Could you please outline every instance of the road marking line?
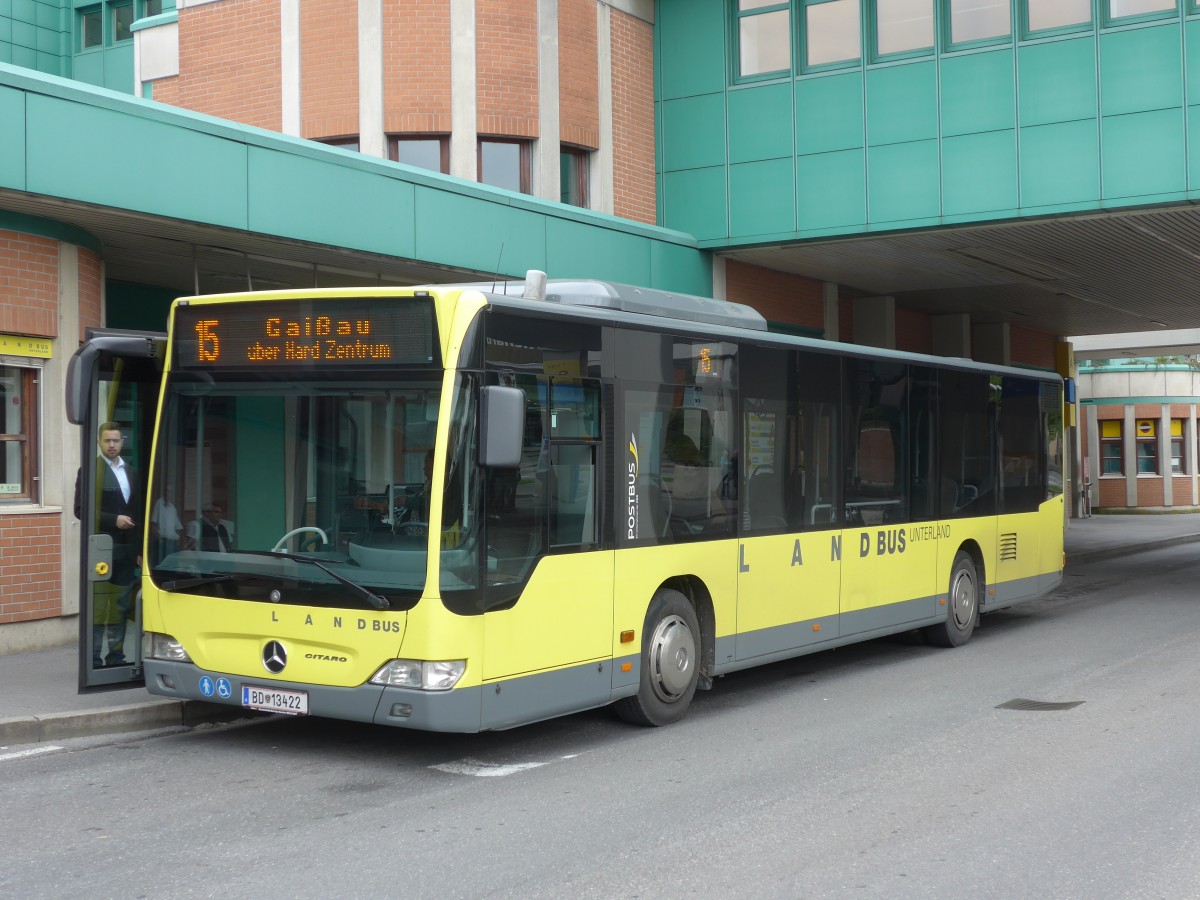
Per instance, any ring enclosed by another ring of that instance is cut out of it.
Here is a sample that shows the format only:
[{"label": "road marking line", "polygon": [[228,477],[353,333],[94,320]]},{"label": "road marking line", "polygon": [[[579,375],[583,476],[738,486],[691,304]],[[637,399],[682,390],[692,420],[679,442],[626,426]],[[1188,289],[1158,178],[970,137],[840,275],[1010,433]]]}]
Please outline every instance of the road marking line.
[{"label": "road marking line", "polygon": [[30,757],[35,755],[64,749],[63,747],[55,745],[48,745],[48,746],[33,748],[26,750],[4,754],[0,754],[0,762],[22,758]]},{"label": "road marking line", "polygon": [[478,777],[502,777],[542,766],[547,763],[541,762],[524,763],[503,765],[488,763],[475,759],[468,758],[460,761],[432,765],[430,768],[450,774],[464,775]]}]

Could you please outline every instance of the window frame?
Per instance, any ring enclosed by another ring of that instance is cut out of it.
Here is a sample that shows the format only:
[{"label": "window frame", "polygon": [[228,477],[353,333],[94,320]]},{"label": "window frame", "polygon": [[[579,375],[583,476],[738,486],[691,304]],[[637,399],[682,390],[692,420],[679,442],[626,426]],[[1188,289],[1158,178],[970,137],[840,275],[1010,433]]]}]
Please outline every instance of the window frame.
[{"label": "window frame", "polygon": [[1008,31],[1004,35],[981,38],[975,38],[958,41],[953,40],[953,0],[939,0],[942,23],[941,26],[942,52],[950,52],[1010,44],[1015,40],[1012,3],[1008,2]]},{"label": "window frame", "polygon": [[20,374],[21,389],[20,433],[0,432],[0,446],[16,442],[21,448],[21,468],[22,490],[14,494],[0,494],[0,507],[7,505],[41,505],[41,394],[43,368],[18,359],[0,357],[0,367],[16,370]]},{"label": "window frame", "polygon": [[938,39],[938,0],[928,0],[931,22],[930,44],[926,47],[884,52],[879,50],[879,21],[878,0],[867,0],[867,23],[866,38],[868,42],[866,57],[869,63],[888,62],[897,61],[934,55]]},{"label": "window frame", "polygon": [[1088,18],[1085,22],[1035,29],[1030,25],[1030,4],[1036,2],[1044,2],[1044,0],[1019,0],[1019,36],[1021,41],[1035,40],[1063,35],[1080,33],[1094,30],[1096,23],[1095,8],[1090,2],[1088,5]]},{"label": "window frame", "polygon": [[[1159,421],[1154,419],[1137,419],[1135,423],[1135,463],[1137,476],[1161,476],[1159,458]],[[1151,432],[1143,437],[1137,424],[1139,422],[1149,422],[1151,426]],[[1144,452],[1143,448],[1148,448],[1148,452]],[[1143,468],[1144,461],[1148,467]]]},{"label": "window frame", "polygon": [[[734,50],[730,55],[732,67],[732,82],[736,84],[745,84],[791,76],[795,70],[798,52],[797,41],[798,30],[791,0],[773,3],[766,3],[759,7],[745,10],[741,9],[739,0],[735,0],[731,5],[731,36]],[[786,12],[788,19],[787,26],[789,38],[789,56],[786,67],[743,75],[741,71],[742,67],[742,50],[740,22],[744,19],[778,12]]]},{"label": "window frame", "polygon": [[1170,418],[1170,473],[1174,476],[1183,476],[1188,474],[1186,462],[1184,420],[1180,418]]},{"label": "window frame", "polygon": [[[796,18],[796,56],[799,62],[799,69],[802,74],[810,74],[842,69],[862,68],[863,62],[863,13],[861,0],[849,0],[858,7],[858,19],[857,40],[858,54],[852,58],[813,64],[808,63],[808,9],[836,2],[840,0],[798,0],[798,7],[800,14]],[[869,5],[874,6],[873,0]]]},{"label": "window frame", "polygon": [[[105,35],[106,29],[105,3],[101,3],[82,8],[76,10],[76,20],[78,28],[78,38],[76,42],[77,52],[81,53],[92,52],[103,49],[106,45]],[[86,44],[87,30],[85,23],[88,17],[93,15],[97,16],[100,30],[98,43]]]},{"label": "window frame", "polygon": [[[1098,432],[1100,447],[1100,477],[1125,477],[1124,441],[1124,432],[1123,421],[1116,419],[1104,419],[1099,422]],[[1109,422],[1115,423],[1116,429],[1116,436],[1104,436],[1104,425]],[[1117,471],[1107,471],[1106,463],[1110,460],[1117,460]],[[1107,453],[1106,450],[1115,450],[1115,453]]]},{"label": "window frame", "polygon": [[[563,204],[585,209],[590,208],[589,174],[590,166],[590,152],[585,148],[567,144],[560,144],[560,200]],[[563,167],[564,157],[572,159],[574,188],[578,199],[577,203],[562,198],[561,184],[569,177]]]},{"label": "window frame", "polygon": [[360,152],[360,135],[342,135],[329,137],[313,138],[314,142],[320,143],[328,146],[337,147],[356,152]]},{"label": "window frame", "polygon": [[528,194],[532,193],[532,162],[531,141],[525,138],[489,135],[479,135],[477,141],[477,179],[480,184],[484,184],[501,189],[510,189],[483,181],[483,148],[485,144],[516,144],[519,148],[519,193]]},{"label": "window frame", "polygon": [[[388,145],[388,157],[391,161],[419,168],[425,171],[435,171],[445,175],[449,174],[450,164],[449,135],[444,133],[389,133],[387,137]],[[439,162],[440,168],[436,170],[401,162],[399,155],[400,144],[407,142],[434,142],[439,143]]]},{"label": "window frame", "polygon": [[[114,46],[128,43],[133,41],[133,35],[132,26],[137,19],[137,12],[133,0],[127,0],[127,2],[108,3],[104,4],[108,12],[107,23],[111,30],[109,45]],[[127,37],[117,38],[118,30],[117,17],[121,10],[128,10],[130,14],[128,26],[129,33]]]},{"label": "window frame", "polygon": [[[1100,25],[1105,28],[1118,26],[1133,25],[1177,17],[1181,14],[1179,0],[1175,0],[1171,9],[1119,16],[1113,15],[1111,9],[1111,0],[1104,0],[1101,9]],[[1188,0],[1190,7],[1192,1]],[[1192,12],[1189,8],[1186,12]]]}]

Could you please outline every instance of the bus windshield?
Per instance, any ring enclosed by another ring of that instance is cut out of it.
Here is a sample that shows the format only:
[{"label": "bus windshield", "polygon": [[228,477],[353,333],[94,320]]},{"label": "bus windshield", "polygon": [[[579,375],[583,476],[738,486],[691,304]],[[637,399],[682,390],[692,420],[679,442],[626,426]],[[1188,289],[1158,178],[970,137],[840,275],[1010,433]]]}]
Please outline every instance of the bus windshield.
[{"label": "bus windshield", "polygon": [[[230,599],[324,607],[359,608],[385,600],[390,609],[410,608],[425,587],[430,489],[441,372],[426,372],[386,381],[318,378],[264,379],[221,373],[171,376],[164,395],[151,497],[148,549],[149,574],[160,588]],[[366,548],[387,545],[388,554],[372,553]]]}]

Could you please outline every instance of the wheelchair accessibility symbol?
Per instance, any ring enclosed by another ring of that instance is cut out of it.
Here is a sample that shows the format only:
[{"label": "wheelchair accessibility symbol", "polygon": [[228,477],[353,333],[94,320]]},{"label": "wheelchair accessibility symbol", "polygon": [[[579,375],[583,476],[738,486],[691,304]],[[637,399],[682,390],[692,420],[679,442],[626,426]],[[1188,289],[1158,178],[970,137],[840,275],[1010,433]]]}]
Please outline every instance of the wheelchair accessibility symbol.
[{"label": "wheelchair accessibility symbol", "polygon": [[217,679],[216,686],[216,691],[219,698],[224,699],[229,699],[231,695],[232,691],[230,682],[226,678],[222,677]]},{"label": "wheelchair accessibility symbol", "polygon": [[203,676],[199,682],[199,689],[203,696],[208,697],[213,697],[215,688],[213,679],[208,676]]}]

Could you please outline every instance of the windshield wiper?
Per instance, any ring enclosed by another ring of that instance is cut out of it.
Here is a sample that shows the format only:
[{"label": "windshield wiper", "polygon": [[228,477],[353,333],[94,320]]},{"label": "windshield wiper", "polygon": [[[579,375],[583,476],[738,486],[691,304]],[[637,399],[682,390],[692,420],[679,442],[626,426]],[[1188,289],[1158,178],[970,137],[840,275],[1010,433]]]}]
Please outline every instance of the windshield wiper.
[{"label": "windshield wiper", "polygon": [[184,590],[200,586],[225,582],[233,580],[235,576],[227,574],[221,575],[205,576],[165,581],[161,586],[163,590],[171,591]]},{"label": "windshield wiper", "polygon": [[319,558],[310,556],[273,551],[244,551],[237,551],[250,555],[257,555],[309,563],[318,568],[343,585],[349,588],[363,598],[374,608],[378,610],[384,610],[389,609],[391,605],[387,598],[375,593],[364,586],[353,581],[341,575],[329,567]]}]

